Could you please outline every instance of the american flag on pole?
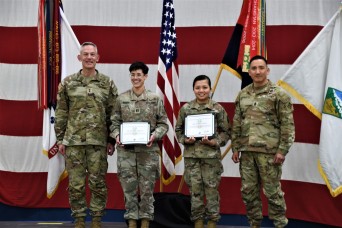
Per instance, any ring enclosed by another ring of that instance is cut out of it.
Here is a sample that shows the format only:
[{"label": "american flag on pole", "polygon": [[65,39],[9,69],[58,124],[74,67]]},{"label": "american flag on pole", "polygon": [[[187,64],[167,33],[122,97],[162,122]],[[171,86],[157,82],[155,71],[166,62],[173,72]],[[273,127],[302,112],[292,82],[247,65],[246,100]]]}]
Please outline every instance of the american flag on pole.
[{"label": "american flag on pole", "polygon": [[179,95],[179,81],[177,59],[178,52],[177,51],[177,40],[175,24],[175,14],[173,2],[172,0],[163,0],[163,7],[160,42],[160,48],[158,64],[157,86],[156,90],[158,95],[163,98],[164,103],[168,119],[169,130],[167,134],[163,139],[161,148],[162,152],[162,182],[166,185],[170,183],[175,177],[175,165],[181,158],[181,150],[175,134],[175,128],[176,120],[180,108]]}]

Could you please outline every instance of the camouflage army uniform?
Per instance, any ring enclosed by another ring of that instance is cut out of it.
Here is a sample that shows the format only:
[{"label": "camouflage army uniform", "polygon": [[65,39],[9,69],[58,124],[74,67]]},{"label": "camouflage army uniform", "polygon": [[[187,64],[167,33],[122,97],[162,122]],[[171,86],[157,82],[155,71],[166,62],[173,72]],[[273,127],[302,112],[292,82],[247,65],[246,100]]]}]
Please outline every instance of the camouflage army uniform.
[{"label": "camouflage army uniform", "polygon": [[284,194],[281,189],[280,180],[283,166],[272,163],[276,152],[286,155],[294,141],[294,132],[293,109],[290,98],[281,88],[269,81],[267,84],[260,88],[254,89],[253,84],[246,87],[239,93],[235,103],[236,107],[233,122],[232,138],[233,150],[241,152],[240,163],[240,173],[242,180],[242,185],[241,189],[243,200],[246,206],[249,223],[256,226],[260,225],[262,218],[262,203],[260,197],[260,190],[261,184],[268,201],[269,207],[269,217],[274,220],[275,227],[284,227],[288,222],[285,214],[286,210],[286,206],[284,198]]},{"label": "camouflage army uniform", "polygon": [[[144,218],[152,221],[154,217],[154,201],[153,194],[155,182],[159,177],[159,147],[157,143],[164,136],[168,129],[167,118],[162,100],[155,94],[147,90],[137,97],[131,89],[119,95],[114,108],[114,112],[111,117],[112,123],[111,128],[111,137],[116,138],[120,133],[120,125],[124,122],[149,122],[151,133],[156,137],[151,147],[144,145],[127,145],[124,147],[118,147],[117,157],[118,175],[124,194],[125,205],[126,211],[123,217],[128,220],[132,219],[136,220]],[[139,203],[137,193],[139,187],[141,200]]]},{"label": "camouflage army uniform", "polygon": [[110,114],[117,95],[117,89],[113,81],[108,77],[96,71],[96,75],[92,77],[83,77],[80,71],[64,79],[59,86],[57,100],[57,106],[55,116],[55,130],[58,144],[62,144],[66,146],[65,158],[66,160],[66,167],[69,177],[69,199],[73,217],[86,217],[87,205],[85,191],[85,183],[87,173],[90,190],[92,194],[90,204],[90,212],[92,216],[102,216],[107,200],[107,189],[105,181],[105,176],[108,167],[107,158],[107,152],[106,148],[107,144],[108,131],[110,123]]},{"label": "camouflage army uniform", "polygon": [[[195,99],[182,107],[177,120],[176,129],[177,138],[184,146],[184,164],[185,162],[184,178],[189,188],[191,195],[191,220],[193,221],[207,218],[213,221],[218,221],[220,218],[220,207],[219,202],[220,198],[218,190],[223,170],[220,147],[225,146],[230,137],[230,132],[231,130],[227,114],[223,107],[218,103],[210,99],[207,104],[203,105],[198,104]],[[185,134],[185,117],[189,115],[202,114],[207,114],[209,113],[213,113],[215,117],[215,133],[213,138],[217,140],[217,145],[213,147],[208,145],[201,144],[199,139],[193,144],[184,144]],[[204,203],[204,197],[206,197],[206,206]]]}]

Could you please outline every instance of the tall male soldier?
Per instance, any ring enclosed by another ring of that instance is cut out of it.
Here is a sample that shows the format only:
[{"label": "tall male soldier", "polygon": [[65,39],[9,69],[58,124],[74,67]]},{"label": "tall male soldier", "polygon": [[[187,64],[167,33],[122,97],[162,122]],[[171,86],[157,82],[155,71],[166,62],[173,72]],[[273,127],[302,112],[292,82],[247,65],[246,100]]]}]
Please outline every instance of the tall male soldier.
[{"label": "tall male soldier", "polygon": [[73,217],[75,218],[75,227],[80,228],[84,228],[87,206],[85,189],[86,177],[88,175],[89,187],[91,191],[91,198],[89,207],[92,218],[92,228],[101,227],[101,218],[103,215],[107,200],[107,188],[105,178],[108,166],[107,159],[107,154],[112,155],[114,151],[115,140],[109,140],[110,115],[117,96],[117,89],[113,81],[108,77],[98,72],[95,68],[96,64],[99,60],[99,56],[97,47],[94,43],[86,42],[81,45],[80,53],[77,57],[82,64],[82,69],[78,72],[69,76],[62,81],[59,86],[57,101],[55,128],[59,152],[65,156],[66,162],[66,167],[69,177],[69,200]]},{"label": "tall male soldier", "polygon": [[270,71],[267,65],[267,60],[261,56],[255,56],[250,61],[249,75],[252,77],[253,83],[241,90],[237,97],[235,104],[235,113],[233,121],[232,136],[233,153],[232,160],[236,163],[240,162],[240,172],[242,184],[241,190],[243,200],[246,206],[248,221],[252,227],[260,227],[262,219],[262,203],[260,197],[260,188],[262,187],[268,200],[269,210],[269,218],[273,220],[276,228],[284,227],[288,222],[285,214],[286,210],[286,205],[280,182],[282,171],[282,165],[289,150],[294,141],[294,134],[293,107],[289,96],[279,87],[273,84],[267,77]]}]

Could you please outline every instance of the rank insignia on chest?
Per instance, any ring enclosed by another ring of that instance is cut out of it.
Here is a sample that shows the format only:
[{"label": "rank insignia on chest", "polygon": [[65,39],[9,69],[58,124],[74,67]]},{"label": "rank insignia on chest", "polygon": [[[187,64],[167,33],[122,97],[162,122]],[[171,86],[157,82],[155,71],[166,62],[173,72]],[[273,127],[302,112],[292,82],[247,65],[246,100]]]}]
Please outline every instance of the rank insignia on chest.
[{"label": "rank insignia on chest", "polygon": [[270,88],[268,95],[269,94],[273,94],[275,92],[274,88]]},{"label": "rank insignia on chest", "polygon": [[88,88],[87,90],[87,94],[90,95],[94,95],[92,88]]},{"label": "rank insignia on chest", "polygon": [[140,113],[140,108],[135,108],[135,113]]}]

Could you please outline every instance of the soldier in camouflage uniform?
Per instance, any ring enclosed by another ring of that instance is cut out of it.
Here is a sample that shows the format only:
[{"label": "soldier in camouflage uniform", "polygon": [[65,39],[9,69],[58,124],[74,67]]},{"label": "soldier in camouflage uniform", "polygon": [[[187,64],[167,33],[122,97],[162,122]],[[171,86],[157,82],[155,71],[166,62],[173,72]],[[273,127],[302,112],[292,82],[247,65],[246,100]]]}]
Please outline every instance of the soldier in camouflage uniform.
[{"label": "soldier in camouflage uniform", "polygon": [[261,186],[268,200],[268,210],[269,218],[273,220],[275,227],[284,227],[288,222],[286,215],[286,206],[280,182],[282,171],[282,165],[289,150],[294,141],[294,134],[293,107],[289,96],[280,88],[267,79],[269,72],[266,59],[261,56],[255,56],[250,61],[249,75],[252,77],[253,83],[241,90],[237,97],[235,104],[235,113],[233,121],[232,140],[233,153],[232,160],[236,163],[240,162],[240,172],[242,184],[241,190],[243,200],[246,206],[248,221],[252,227],[260,227],[261,222],[263,217],[262,212],[262,202],[260,198],[260,190]]},{"label": "soldier in camouflage uniform", "polygon": [[[183,106],[179,113],[176,126],[176,132],[179,142],[184,145],[184,178],[189,188],[191,195],[191,220],[195,222],[195,228],[203,228],[204,219],[208,219],[208,227],[212,228],[216,227],[216,223],[220,218],[220,206],[219,202],[220,198],[218,189],[220,182],[223,169],[221,161],[221,154],[220,147],[225,146],[230,137],[231,130],[228,117],[224,108],[218,103],[210,99],[211,83],[210,78],[205,75],[198,75],[193,82],[193,88],[196,98]],[[211,112],[214,116],[214,126],[215,132],[212,137],[205,136],[202,138],[189,137],[185,136],[185,119],[188,115],[205,114],[210,114]],[[206,198],[206,206],[203,199]]]},{"label": "soldier in camouflage uniform", "polygon": [[87,211],[87,207],[85,187],[86,177],[88,174],[88,181],[91,192],[91,197],[89,209],[92,216],[92,227],[101,227],[101,221],[107,201],[107,189],[105,179],[108,167],[107,158],[107,154],[112,155],[114,151],[115,140],[109,138],[110,115],[117,96],[117,89],[113,81],[108,77],[98,72],[95,68],[96,64],[99,59],[96,45],[90,42],[86,42],[81,45],[80,53],[78,56],[79,61],[82,62],[82,69],[78,72],[65,78],[60,84],[58,89],[57,106],[55,116],[55,129],[59,151],[65,156],[66,163],[66,167],[69,177],[69,200],[71,207],[72,215],[75,219],[75,227],[85,227],[85,219]]},{"label": "soldier in camouflage uniform", "polygon": [[[129,68],[132,87],[133,88],[119,95],[116,102],[113,115],[111,116],[112,124],[110,128],[111,132],[111,137],[115,138],[118,145],[118,161],[117,159],[118,177],[123,190],[126,210],[124,217],[129,223],[129,227],[133,228],[137,227],[137,220],[141,220],[141,227],[148,228],[150,220],[154,219],[154,199],[153,194],[155,182],[159,177],[159,148],[157,141],[162,139],[168,130],[167,118],[164,106],[162,100],[157,95],[146,89],[144,83],[148,76],[148,68],[143,62],[133,62]],[[146,122],[150,124],[151,135],[147,144],[133,144],[122,145],[120,139],[120,125],[124,122]],[[138,190],[140,193],[141,201],[138,200]]]}]

